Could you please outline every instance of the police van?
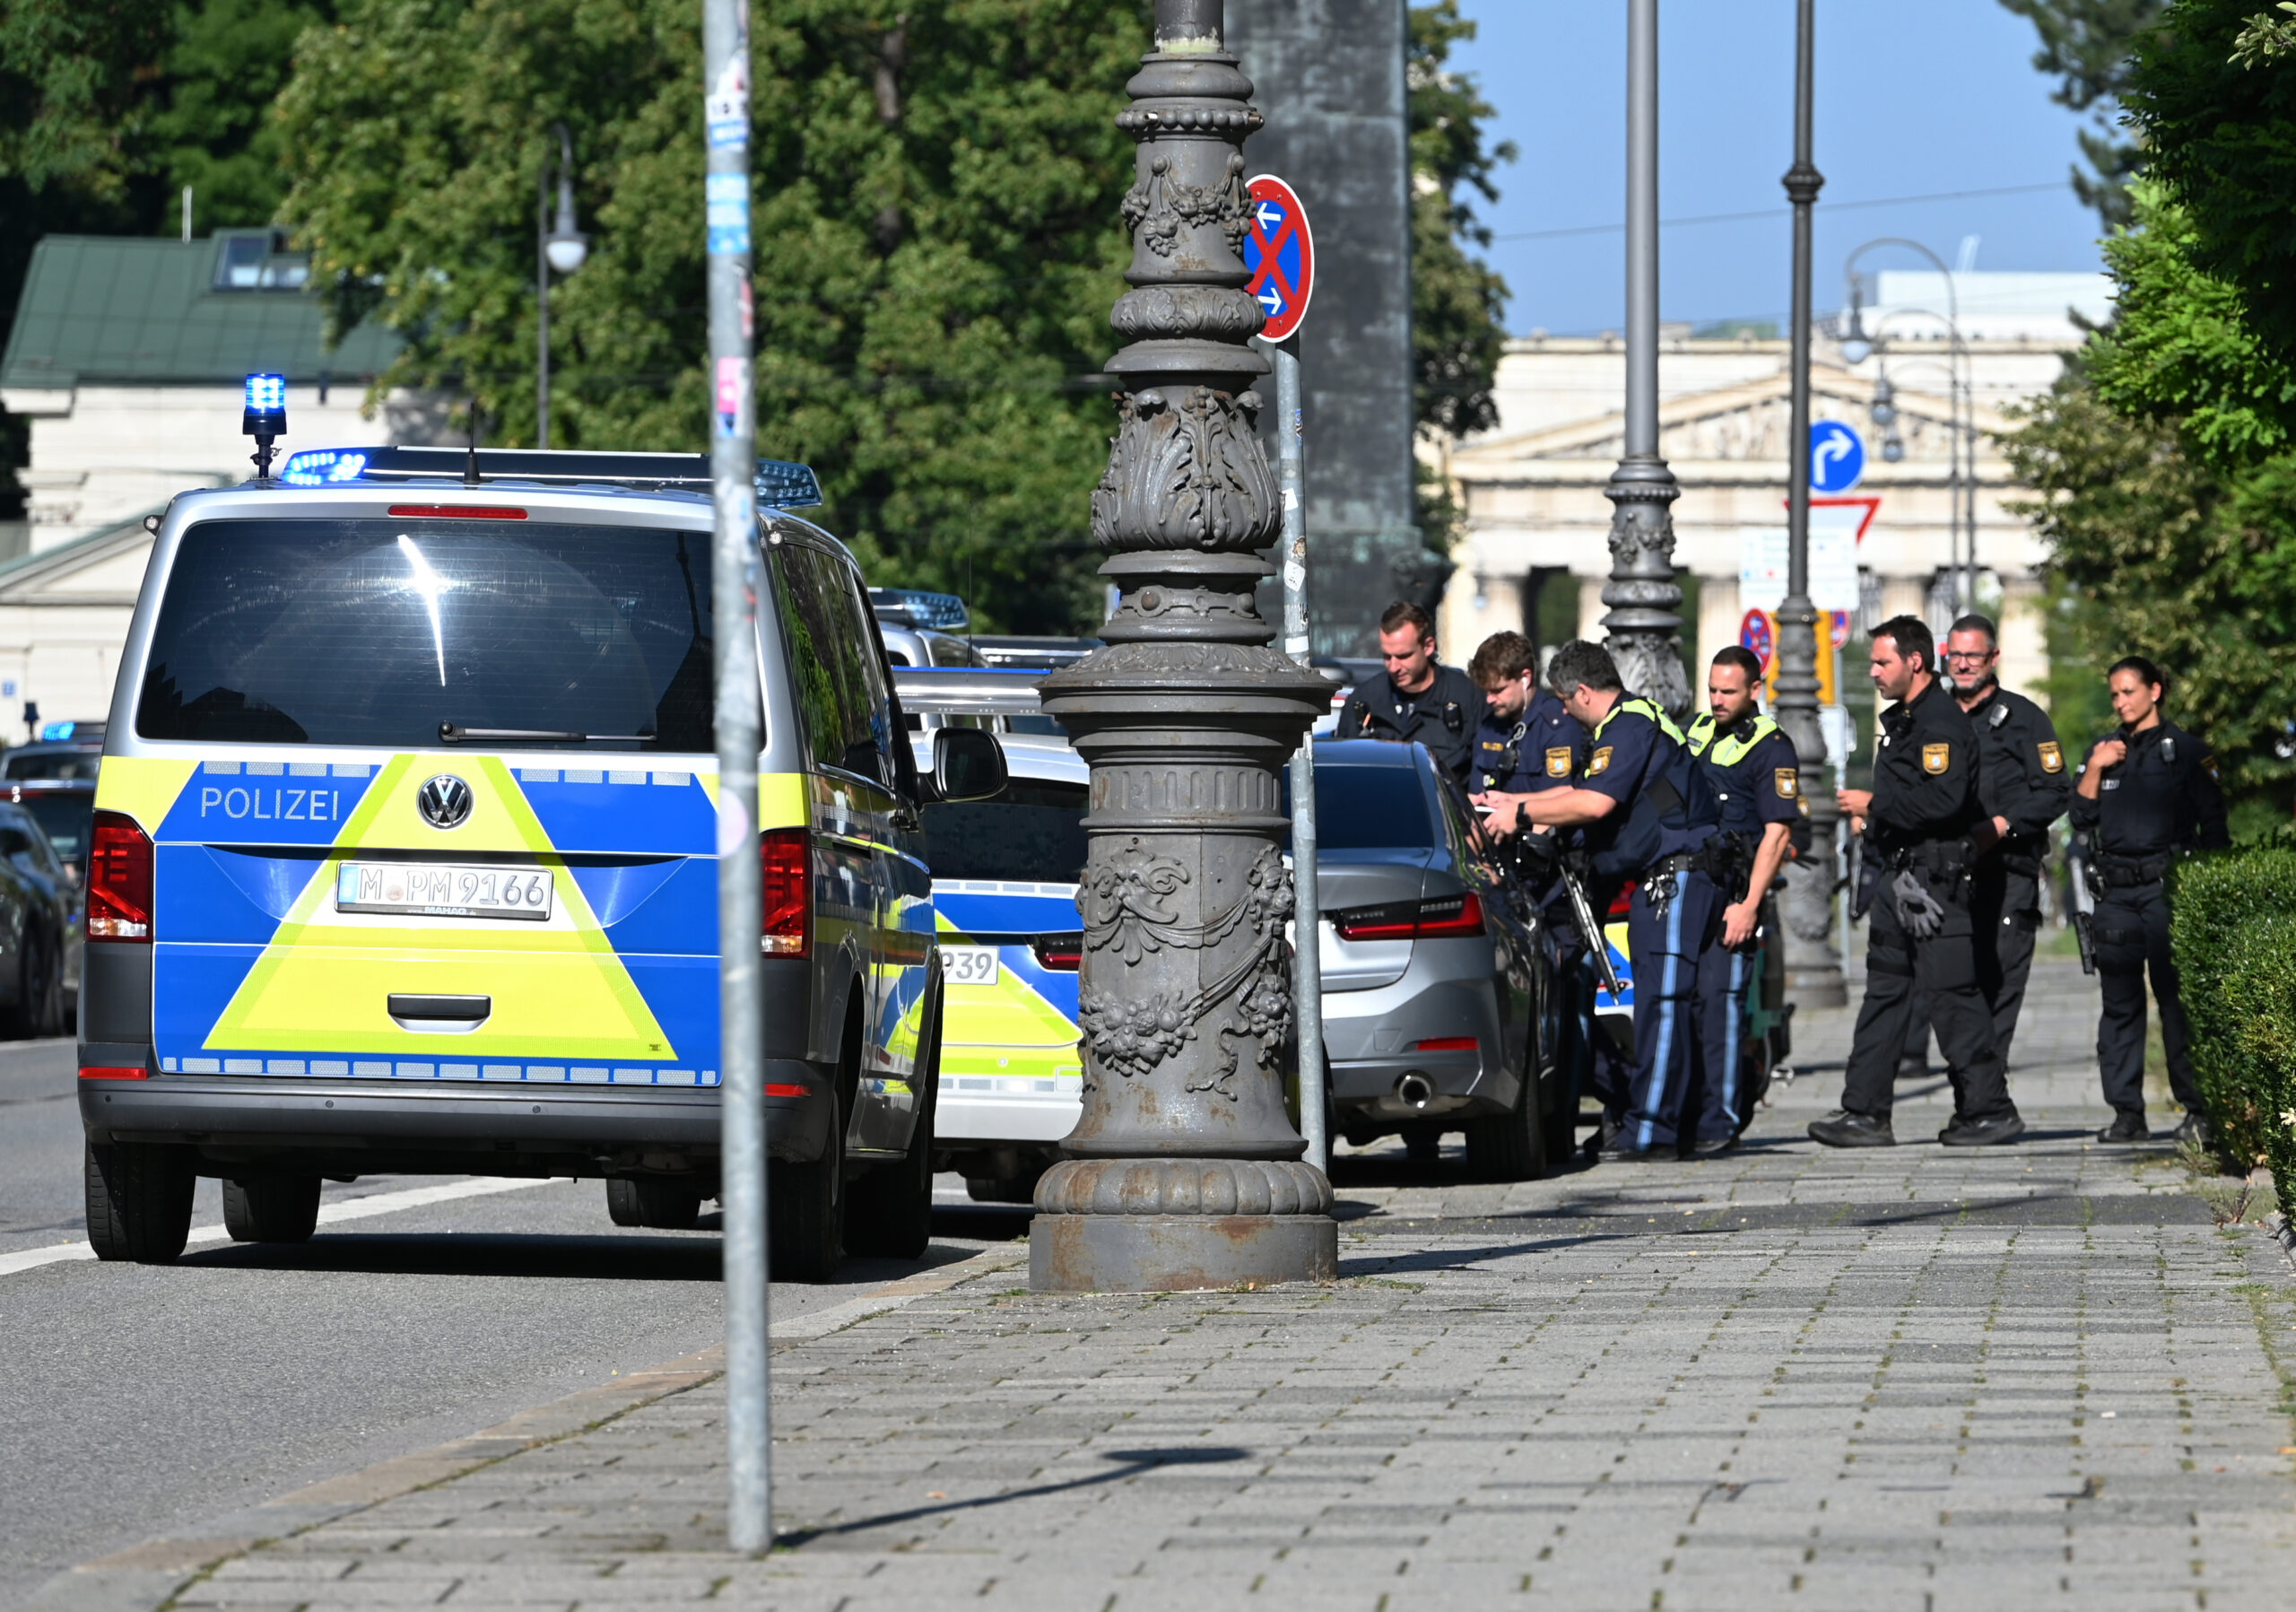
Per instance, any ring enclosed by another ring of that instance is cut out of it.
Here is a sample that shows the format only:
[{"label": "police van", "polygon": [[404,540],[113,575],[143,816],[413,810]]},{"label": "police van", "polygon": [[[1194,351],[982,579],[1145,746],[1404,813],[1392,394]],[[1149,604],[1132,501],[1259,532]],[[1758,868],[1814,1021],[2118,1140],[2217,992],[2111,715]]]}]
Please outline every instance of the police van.
[{"label": "police van", "polygon": [[723,825],[715,760],[709,464],[702,456],[384,448],[291,455],[277,477],[178,496],[161,519],[113,695],[87,866],[88,939],[79,1057],[90,1241],[101,1259],[169,1262],[185,1247],[196,1176],[222,1179],[227,1229],[240,1241],[299,1242],[313,1233],[322,1181],[400,1172],[601,1178],[616,1224],[683,1228],[718,1191],[720,1058],[716,875],[721,832],[754,837],[764,884],[765,1078],[776,1276],[827,1280],[844,1250],[914,1256],[926,1241],[942,981],[918,812],[937,788],[994,794],[1004,771],[993,736],[964,728],[936,735],[925,777],[906,743],[877,627],[850,554],[790,510],[820,502],[810,469],[767,462],[759,468],[763,736],[756,825]]}]

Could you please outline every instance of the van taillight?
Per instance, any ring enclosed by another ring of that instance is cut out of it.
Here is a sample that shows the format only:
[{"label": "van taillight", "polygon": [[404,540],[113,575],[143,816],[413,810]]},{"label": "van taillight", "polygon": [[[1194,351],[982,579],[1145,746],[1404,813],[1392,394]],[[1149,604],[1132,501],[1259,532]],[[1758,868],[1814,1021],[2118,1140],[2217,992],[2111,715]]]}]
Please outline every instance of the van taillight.
[{"label": "van taillight", "polygon": [[99,810],[94,815],[88,864],[85,934],[88,940],[150,943],[152,938],[153,846],[151,840],[133,819],[117,813]]},{"label": "van taillight", "polygon": [[1039,966],[1048,971],[1072,972],[1080,970],[1083,949],[1081,933],[1039,935],[1032,941],[1032,949]]},{"label": "van taillight", "polygon": [[761,836],[762,900],[762,952],[769,955],[804,957],[809,954],[811,925],[810,841],[804,828],[769,831]]}]

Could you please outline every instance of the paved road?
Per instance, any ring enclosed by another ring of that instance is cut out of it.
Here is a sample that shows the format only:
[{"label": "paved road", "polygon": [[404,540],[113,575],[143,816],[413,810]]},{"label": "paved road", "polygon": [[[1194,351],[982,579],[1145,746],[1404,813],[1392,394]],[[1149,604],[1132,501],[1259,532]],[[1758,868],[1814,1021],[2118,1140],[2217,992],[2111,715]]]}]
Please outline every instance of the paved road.
[{"label": "paved road", "polygon": [[[353,1467],[439,1443],[537,1403],[720,1342],[719,1243],[711,1217],[694,1233],[626,1231],[610,1224],[599,1183],[560,1181],[384,1214],[328,1228],[302,1249],[259,1250],[210,1242],[170,1268],[66,1262],[0,1274],[0,1329],[10,1368],[0,1380],[0,1605],[12,1605],[52,1573],[86,1558]],[[71,1043],[57,1041],[0,1048],[0,1258],[76,1240],[84,1233]],[[774,1286],[776,1313],[787,1316],[834,1303],[919,1267],[879,1259],[850,1262],[834,1287]],[[952,1210],[932,1260],[958,1258],[1019,1230],[1017,1216]],[[449,1181],[394,1178],[326,1188],[329,1205]],[[221,1222],[219,1187],[202,1181],[194,1224]]]}]

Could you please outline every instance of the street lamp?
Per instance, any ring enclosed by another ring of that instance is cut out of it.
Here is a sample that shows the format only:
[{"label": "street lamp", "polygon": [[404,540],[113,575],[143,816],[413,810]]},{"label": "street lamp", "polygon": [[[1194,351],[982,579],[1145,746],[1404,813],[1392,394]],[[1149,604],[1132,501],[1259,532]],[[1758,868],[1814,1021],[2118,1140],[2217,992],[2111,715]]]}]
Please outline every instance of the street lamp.
[{"label": "street lamp", "polygon": [[[1795,90],[1795,158],[1782,181],[1792,206],[1790,410],[1788,441],[1788,594],[1778,610],[1779,661],[1774,716],[1796,749],[1804,780],[1822,779],[1828,756],[1817,701],[1817,612],[1809,595],[1809,545],[1811,395],[1812,208],[1825,180],[1813,161],[1813,0],[1798,0]],[[1788,866],[1783,912],[1790,934],[1811,948],[1811,962],[1796,963],[1790,953],[1788,983],[1798,1001],[1815,1007],[1847,1005],[1847,989],[1841,966],[1831,944],[1839,815],[1832,789],[1804,789],[1817,855]]]},{"label": "street lamp", "polygon": [[[1973,362],[1959,325],[1957,291],[1953,273],[1939,256],[1921,243],[1903,238],[1884,237],[1866,242],[1850,253],[1844,265],[1849,296],[1848,324],[1839,344],[1843,359],[1855,366],[1887,347],[1882,329],[1867,334],[1862,316],[1862,288],[1856,273],[1857,261],[1865,252],[1884,247],[1898,247],[1916,252],[1934,265],[1944,278],[1949,310],[1942,317],[1928,309],[1908,308],[1890,309],[1882,321],[1909,313],[1942,320],[1949,333],[1948,396],[1951,417],[1949,492],[1952,561],[1958,611],[1966,613],[1975,608],[1977,555],[1977,490]],[[1902,458],[1901,442],[1895,455],[1888,451],[1893,434],[1884,445],[1884,457],[1893,463]]]},{"label": "street lamp", "polygon": [[577,230],[571,187],[574,164],[570,134],[561,121],[554,125],[561,149],[558,174],[558,197],[554,227],[550,215],[550,162],[546,154],[538,183],[537,242],[538,316],[537,356],[537,447],[546,449],[550,445],[549,303],[552,271],[570,275],[584,265],[588,248],[587,237]]},{"label": "street lamp", "polygon": [[1624,451],[1603,492],[1614,506],[1608,542],[1614,560],[1601,597],[1610,610],[1602,622],[1608,647],[1628,691],[1651,698],[1676,719],[1687,715],[1692,697],[1680,657],[1682,590],[1674,579],[1670,507],[1681,492],[1675,477],[1659,453],[1657,332],[1659,297],[1657,206],[1657,0],[1629,0],[1629,51],[1626,250],[1626,354]]}]

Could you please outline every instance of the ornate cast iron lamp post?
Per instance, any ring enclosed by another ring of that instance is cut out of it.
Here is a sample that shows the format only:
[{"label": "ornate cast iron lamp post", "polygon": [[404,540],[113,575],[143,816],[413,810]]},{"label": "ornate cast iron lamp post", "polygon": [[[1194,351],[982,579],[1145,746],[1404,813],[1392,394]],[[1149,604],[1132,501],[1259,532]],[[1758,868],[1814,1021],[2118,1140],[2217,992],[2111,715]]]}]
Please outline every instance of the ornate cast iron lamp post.
[{"label": "ornate cast iron lamp post", "polygon": [[1625,451],[1603,492],[1614,505],[1609,543],[1614,561],[1601,599],[1610,609],[1603,622],[1608,646],[1628,690],[1651,698],[1679,719],[1692,702],[1679,655],[1681,588],[1674,579],[1670,504],[1680,495],[1676,479],[1659,453],[1657,407],[1658,240],[1657,227],[1657,0],[1629,0],[1629,42]]},{"label": "ornate cast iron lamp post", "polygon": [[1789,985],[1797,1001],[1815,1007],[1844,1005],[1848,998],[1839,961],[1829,942],[1833,915],[1834,862],[1839,816],[1833,792],[1822,783],[1827,752],[1817,705],[1817,612],[1809,596],[1810,402],[1812,207],[1824,181],[1813,161],[1813,0],[1798,0],[1796,83],[1795,162],[1782,179],[1794,211],[1791,283],[1791,405],[1787,451],[1789,468],[1789,553],[1787,597],[1779,608],[1779,664],[1774,715],[1798,754],[1817,855],[1789,866],[1782,912],[1792,937],[1808,947],[1807,958],[1790,951]]},{"label": "ornate cast iron lamp post", "polygon": [[1280,522],[1276,484],[1253,430],[1266,362],[1247,344],[1265,316],[1248,294],[1239,249],[1248,223],[1242,142],[1260,123],[1248,81],[1222,46],[1223,0],[1155,0],[1155,36],[1118,125],[1139,142],[1135,183],[1122,204],[1135,252],[1110,323],[1129,343],[1107,366],[1122,379],[1117,438],[1092,505],[1092,527],[1122,602],[1101,632],[1108,646],[1042,683],[1044,699],[1091,765],[1088,858],[1079,900],[1086,932],[1079,1009],[1085,1043],[1084,1110],[1062,1161],[1041,1179],[1031,1232],[1031,1284],[1037,1290],[1163,1290],[1333,1277],[1337,1246],[1329,1186],[1285,1114],[1282,1063],[1292,1005],[1285,928],[1292,909],[1279,774],[1328,698],[1328,683],[1276,650],[1253,598]]}]

